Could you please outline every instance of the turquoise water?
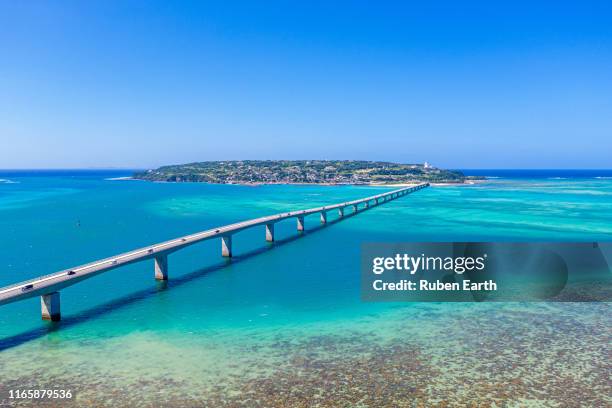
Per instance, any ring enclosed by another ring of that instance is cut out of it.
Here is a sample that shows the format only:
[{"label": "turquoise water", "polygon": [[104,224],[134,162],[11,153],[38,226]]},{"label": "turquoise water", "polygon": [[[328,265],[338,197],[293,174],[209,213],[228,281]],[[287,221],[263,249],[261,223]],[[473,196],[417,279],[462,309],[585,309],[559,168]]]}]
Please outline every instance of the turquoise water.
[{"label": "turquoise water", "polygon": [[[0,307],[0,400],[8,388],[59,384],[77,390],[73,405],[149,405],[310,406],[316,400],[323,406],[396,406],[402,401],[426,403],[463,402],[473,399],[551,406],[569,396],[598,403],[610,403],[609,366],[604,357],[609,352],[610,312],[608,304],[361,304],[359,290],[359,247],[363,241],[468,241],[521,240],[608,241],[612,238],[612,179],[606,178],[497,178],[470,186],[432,187],[320,229],[316,215],[306,219],[307,233],[298,235],[293,221],[276,225],[277,244],[265,243],[263,227],[245,231],[234,237],[234,260],[221,259],[219,241],[204,242],[170,256],[170,280],[165,284],[153,280],[153,265],[147,261],[112,271],[62,291],[62,323],[41,323],[39,298]],[[254,217],[359,198],[388,190],[380,187],[248,186],[155,183],[111,179],[126,174],[119,172],[0,173],[0,286],[73,266],[163,240]],[[474,386],[471,394],[462,387],[468,375]]]}]

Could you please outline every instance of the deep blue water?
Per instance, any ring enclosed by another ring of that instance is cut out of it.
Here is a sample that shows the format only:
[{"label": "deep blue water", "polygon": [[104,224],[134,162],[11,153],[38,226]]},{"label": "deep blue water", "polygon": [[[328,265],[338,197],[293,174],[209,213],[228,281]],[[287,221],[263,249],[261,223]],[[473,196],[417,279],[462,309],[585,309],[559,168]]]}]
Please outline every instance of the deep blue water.
[{"label": "deep blue water", "polygon": [[592,178],[599,179],[612,178],[612,170],[608,169],[463,169],[461,170],[465,175],[472,176],[477,176],[494,177],[514,179],[544,179],[557,178],[580,179],[588,179]]}]

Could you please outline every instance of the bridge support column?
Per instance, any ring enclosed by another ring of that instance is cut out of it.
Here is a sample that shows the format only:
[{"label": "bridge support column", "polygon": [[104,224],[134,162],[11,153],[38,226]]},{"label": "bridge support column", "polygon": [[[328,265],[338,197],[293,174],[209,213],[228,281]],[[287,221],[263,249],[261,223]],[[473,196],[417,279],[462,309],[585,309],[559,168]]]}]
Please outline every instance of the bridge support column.
[{"label": "bridge support column", "polygon": [[344,208],[338,208],[338,213],[339,217],[343,217],[344,215]]},{"label": "bridge support column", "polygon": [[232,238],[231,234],[226,236],[222,236],[221,238],[222,250],[222,256],[225,257],[232,257]]},{"label": "bridge support column", "polygon": [[358,212],[358,207],[355,203],[355,205],[352,205],[353,209],[353,212],[356,213]]},{"label": "bridge support column", "polygon": [[369,201],[365,201],[364,203],[364,207],[367,208],[369,208]]},{"label": "bridge support column", "polygon": [[304,231],[304,226],[305,228],[304,221],[304,217],[302,216],[298,216],[297,219],[297,230],[300,231]]},{"label": "bridge support column", "polygon": [[274,224],[272,223],[265,225],[266,237],[266,241],[271,242],[275,241],[274,240]]},{"label": "bridge support column", "polygon": [[42,319],[45,320],[56,321],[60,321],[61,317],[60,308],[60,296],[59,292],[55,292],[48,294],[41,296],[41,305]]},{"label": "bridge support column", "polygon": [[327,223],[327,213],[326,211],[322,211],[320,216],[320,220],[321,224],[323,224]]},{"label": "bridge support column", "polygon": [[164,280],[164,281],[168,279],[168,262],[167,255],[159,255],[154,258],[155,274],[155,279],[158,280]]}]

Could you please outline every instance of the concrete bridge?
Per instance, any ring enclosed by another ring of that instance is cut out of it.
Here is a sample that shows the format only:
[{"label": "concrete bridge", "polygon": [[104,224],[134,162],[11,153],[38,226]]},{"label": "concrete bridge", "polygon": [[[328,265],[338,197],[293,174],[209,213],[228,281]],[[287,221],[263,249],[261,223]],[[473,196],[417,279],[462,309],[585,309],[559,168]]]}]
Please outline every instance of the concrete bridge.
[{"label": "concrete bridge", "polygon": [[56,321],[60,320],[60,299],[59,290],[107,271],[133,263],[152,259],[154,263],[155,278],[159,280],[168,280],[168,255],[183,248],[205,240],[214,239],[221,239],[221,255],[225,257],[232,257],[232,236],[245,229],[260,226],[265,226],[265,239],[270,242],[274,241],[274,225],[278,222],[294,217],[297,221],[297,230],[302,232],[305,228],[305,217],[309,215],[320,214],[320,223],[325,224],[327,220],[327,213],[336,210],[339,217],[343,217],[347,210],[356,213],[401,197],[429,186],[429,183],[424,183],[352,201],[326,206],[277,214],[249,220],[212,229],[145,247],[76,267],[14,284],[0,289],[0,305],[6,304],[36,296],[41,296],[42,319]]}]

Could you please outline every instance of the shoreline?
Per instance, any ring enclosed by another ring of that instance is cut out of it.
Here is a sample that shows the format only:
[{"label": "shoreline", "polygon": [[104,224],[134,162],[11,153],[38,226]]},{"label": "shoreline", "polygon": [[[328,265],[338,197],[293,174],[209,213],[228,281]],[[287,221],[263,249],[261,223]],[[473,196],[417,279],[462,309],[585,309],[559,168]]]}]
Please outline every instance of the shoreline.
[{"label": "shoreline", "polygon": [[[174,181],[152,180],[130,177],[117,177],[119,178],[107,179],[108,180],[118,181],[131,180],[145,181],[155,183],[187,183],[198,184],[231,185],[254,187],[270,185],[319,186],[353,186],[376,187],[411,187],[423,183],[428,183],[425,181],[418,181],[407,183],[391,183],[387,184],[377,183],[362,183],[358,184],[344,183],[310,183],[288,182],[256,182],[234,183],[212,183],[197,181]],[[436,187],[447,186],[466,186],[486,182],[489,180],[484,179],[482,180],[471,180],[460,183],[428,182],[432,186]]]}]

